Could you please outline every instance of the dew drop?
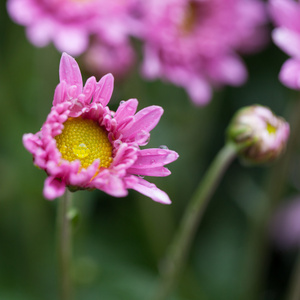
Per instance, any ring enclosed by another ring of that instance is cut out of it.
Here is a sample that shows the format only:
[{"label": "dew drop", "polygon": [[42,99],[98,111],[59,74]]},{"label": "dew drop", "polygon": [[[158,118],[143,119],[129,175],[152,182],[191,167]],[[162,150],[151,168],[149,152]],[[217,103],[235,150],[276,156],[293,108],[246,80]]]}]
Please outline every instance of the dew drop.
[{"label": "dew drop", "polygon": [[79,144],[75,144],[72,149],[74,154],[79,158],[83,158],[87,157],[90,153],[90,149],[85,145],[87,144],[81,143]]},{"label": "dew drop", "polygon": [[123,101],[120,101],[120,105],[123,105],[125,102],[125,100],[121,100]]},{"label": "dew drop", "polygon": [[168,150],[168,147],[164,145],[160,145],[159,148],[162,149]]},{"label": "dew drop", "polygon": [[117,140],[115,141],[114,142],[114,147],[119,147],[122,143],[122,141],[121,140]]}]

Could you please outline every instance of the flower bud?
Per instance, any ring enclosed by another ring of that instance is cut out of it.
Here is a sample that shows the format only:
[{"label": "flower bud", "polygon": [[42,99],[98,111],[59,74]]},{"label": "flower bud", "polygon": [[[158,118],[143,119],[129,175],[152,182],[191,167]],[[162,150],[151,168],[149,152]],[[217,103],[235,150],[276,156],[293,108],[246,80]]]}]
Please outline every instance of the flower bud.
[{"label": "flower bud", "polygon": [[227,130],[227,135],[228,141],[235,143],[243,162],[257,164],[271,162],[280,156],[285,150],[290,131],[289,124],[282,118],[276,116],[269,108],[259,105],[253,105],[240,109],[233,118]]}]

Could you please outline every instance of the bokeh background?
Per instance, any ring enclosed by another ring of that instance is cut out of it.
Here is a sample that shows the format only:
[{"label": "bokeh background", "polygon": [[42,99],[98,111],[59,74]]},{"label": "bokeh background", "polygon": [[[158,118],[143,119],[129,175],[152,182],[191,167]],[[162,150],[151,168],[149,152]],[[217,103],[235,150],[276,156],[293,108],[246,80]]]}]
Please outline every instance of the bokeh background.
[{"label": "bokeh background", "polygon": [[[271,43],[258,54],[244,57],[249,73],[249,80],[240,88],[227,87],[215,93],[211,102],[206,107],[195,107],[182,89],[160,81],[146,82],[141,77],[137,66],[121,81],[116,81],[110,107],[115,110],[122,99],[137,98],[140,102],[139,109],[153,104],[162,106],[165,111],[160,123],[152,132],[149,147],[165,145],[179,153],[179,159],[168,167],[173,172],[170,177],[153,179],[157,186],[168,193],[173,202],[170,206],[161,205],[133,191],[125,198],[113,198],[100,191],[81,191],[74,194],[75,204],[79,211],[79,218],[74,230],[74,280],[76,284],[76,299],[93,300],[146,300],[150,298],[157,284],[159,265],[179,223],[185,207],[213,158],[224,143],[226,127],[235,111],[244,106],[258,103],[267,106],[290,121],[297,118],[298,94],[284,87],[278,80],[278,74],[286,56]],[[0,8],[0,209],[0,300],[57,300],[57,273],[55,233],[57,201],[46,201],[41,194],[46,174],[34,167],[31,156],[22,145],[22,134],[39,130],[51,107],[54,89],[58,83],[58,70],[60,54],[52,45],[39,49],[30,44],[25,37],[24,28],[13,23],[7,15],[5,1],[1,1]],[[269,233],[270,220],[279,205],[298,195],[299,159],[297,127],[292,123],[293,147],[289,146],[286,155],[274,164],[264,167],[244,167],[236,160],[229,168],[208,207],[192,247],[187,266],[182,272],[174,294],[169,298],[175,300],[233,300],[285,299],[297,257],[297,247],[283,249],[276,244]],[[90,76],[82,67],[85,79]],[[80,56],[77,60],[81,68]]]}]

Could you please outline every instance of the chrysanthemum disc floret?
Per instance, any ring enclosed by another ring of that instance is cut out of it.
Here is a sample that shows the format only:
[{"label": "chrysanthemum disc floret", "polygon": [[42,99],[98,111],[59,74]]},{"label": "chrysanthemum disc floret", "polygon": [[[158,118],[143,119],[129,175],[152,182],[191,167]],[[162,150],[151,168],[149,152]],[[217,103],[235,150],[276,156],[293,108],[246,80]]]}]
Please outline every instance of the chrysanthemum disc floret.
[{"label": "chrysanthemum disc floret", "polygon": [[55,137],[57,145],[57,147],[61,154],[63,159],[71,162],[77,159],[80,160],[81,168],[88,168],[96,159],[100,159],[100,167],[108,168],[112,161],[112,146],[109,140],[106,132],[96,121],[89,119],[83,119],[81,116],[76,118],[70,118],[63,124],[64,128],[61,134]]}]

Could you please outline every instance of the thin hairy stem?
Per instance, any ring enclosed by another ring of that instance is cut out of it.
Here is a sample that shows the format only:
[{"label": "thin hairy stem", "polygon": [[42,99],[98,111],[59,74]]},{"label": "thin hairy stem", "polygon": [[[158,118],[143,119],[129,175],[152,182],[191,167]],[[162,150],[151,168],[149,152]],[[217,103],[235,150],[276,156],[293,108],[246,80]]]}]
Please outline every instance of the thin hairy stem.
[{"label": "thin hairy stem", "polygon": [[71,221],[68,214],[72,206],[71,192],[67,191],[64,196],[58,199],[58,216],[57,229],[58,251],[59,275],[60,297],[61,300],[71,300],[72,298],[71,268],[72,248],[72,240],[71,236],[72,234],[71,225]]}]

